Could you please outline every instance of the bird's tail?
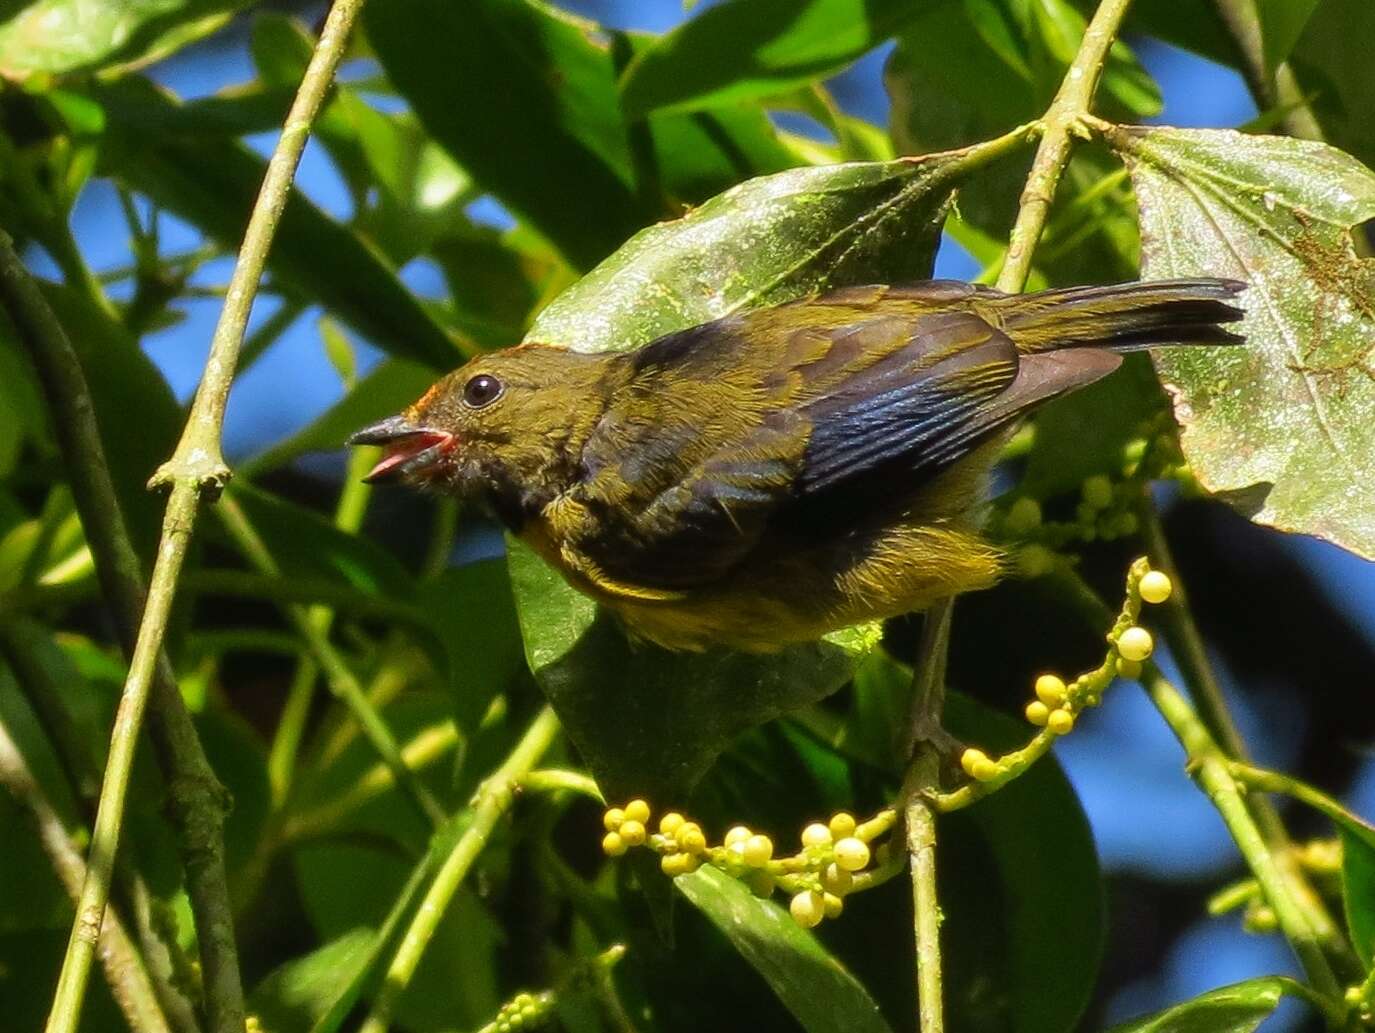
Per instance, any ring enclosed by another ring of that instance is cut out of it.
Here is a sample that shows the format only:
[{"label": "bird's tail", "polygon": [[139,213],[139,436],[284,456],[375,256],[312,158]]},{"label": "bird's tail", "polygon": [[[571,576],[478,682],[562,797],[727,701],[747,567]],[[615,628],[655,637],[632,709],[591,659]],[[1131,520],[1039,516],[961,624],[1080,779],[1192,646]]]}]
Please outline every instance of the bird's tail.
[{"label": "bird's tail", "polygon": [[1167,344],[1227,345],[1244,343],[1245,337],[1223,329],[1220,325],[1242,319],[1245,311],[1229,302],[1248,286],[1240,281],[1211,278],[1194,278],[1048,290],[1030,294],[1001,296],[992,301],[1003,329],[1024,353],[1081,347],[1098,347],[1121,353]]}]

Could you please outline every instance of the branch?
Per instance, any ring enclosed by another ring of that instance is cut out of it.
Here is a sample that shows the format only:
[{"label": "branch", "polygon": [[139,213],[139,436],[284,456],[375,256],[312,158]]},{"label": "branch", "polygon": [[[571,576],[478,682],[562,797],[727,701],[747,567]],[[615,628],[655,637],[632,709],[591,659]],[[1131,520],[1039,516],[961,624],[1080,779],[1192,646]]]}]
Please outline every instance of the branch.
[{"label": "branch", "polygon": [[[126,656],[132,656],[129,678],[116,721],[81,898],[53,1010],[63,1016],[53,1030],[75,1028],[105,906],[137,732],[151,683],[154,695],[153,741],[169,790],[201,952],[201,965],[213,1000],[208,1009],[215,1032],[242,1029],[243,1005],[222,854],[224,795],[209,764],[158,639],[140,652],[136,647],[145,597],[141,565],[124,523],[97,426],[91,397],[80,363],[67,335],[5,236],[0,233],[0,296],[39,374],[68,471],[73,498]],[[164,554],[185,546],[179,535]],[[157,600],[164,608],[171,603],[165,591]]]},{"label": "branch", "polygon": [[1010,236],[1008,251],[996,285],[999,290],[1014,294],[1022,290],[1030,273],[1032,254],[1048,219],[1049,212],[1061,175],[1069,160],[1073,136],[1081,132],[1080,121],[1088,112],[1108,54],[1131,0],[1102,0],[1086,30],[1078,52],[1042,121],[1044,127],[1041,141],[1023,192],[1017,219]]},{"label": "branch", "polygon": [[[61,819],[31,773],[23,757],[4,726],[0,724],[0,781],[22,808],[28,812],[36,827],[39,840],[65,890],[75,904],[86,875],[86,868]],[[117,915],[111,911],[100,932],[99,948],[102,964],[112,995],[132,1029],[144,1033],[173,1033],[159,1005],[158,997],[143,960]]]},{"label": "branch", "polygon": [[[1231,761],[1246,763],[1250,760],[1248,749],[1230,713],[1190,607],[1184,583],[1176,567],[1161,521],[1152,500],[1146,495],[1140,508],[1142,533],[1153,565],[1167,574],[1175,588],[1164,608],[1166,636],[1193,702],[1207,727]],[[1253,795],[1245,801],[1295,898],[1299,901],[1313,930],[1338,963],[1355,975],[1360,967],[1322,899],[1314,889],[1294,856],[1291,839],[1277,810],[1264,795]]]},{"label": "branch", "polygon": [[359,1033],[386,1033],[394,1007],[408,985],[429,943],[456,893],[502,817],[512,805],[517,788],[551,746],[559,730],[559,723],[552,709],[547,706],[541,710],[507,758],[483,783],[477,793],[470,822],[451,850],[410,924],[388,970],[386,978]]},{"label": "branch", "polygon": [[[92,959],[106,907],[138,733],[154,679],[177,691],[161,645],[203,492],[217,493],[229,476],[220,443],[224,409],[254,297],[308,132],[343,54],[349,31],[363,0],[335,0],[274,151],[248,224],[198,392],[176,452],[152,478],[153,485],[171,485],[156,561],[115,724],[82,893],[48,1022],[48,1033],[70,1033],[78,1026]],[[206,985],[208,1019],[213,1033],[242,1033],[244,1014],[230,911],[224,885],[219,811],[214,805],[213,779],[207,766],[192,783],[169,779],[173,802],[186,824],[188,885],[197,914]],[[7,295],[37,294],[11,249],[0,248]],[[81,452],[98,442],[88,394],[82,389],[67,399],[85,406],[62,411],[83,424]],[[56,321],[40,319],[36,334],[49,344],[61,337]],[[122,566],[113,570],[130,590],[129,571]],[[25,313],[42,317],[43,309],[29,305]],[[52,354],[71,356],[70,349],[53,348]],[[69,368],[67,387],[78,382]],[[100,488],[111,488],[107,471]]]},{"label": "branch", "polygon": [[[942,1021],[939,905],[936,893],[935,848],[936,838],[935,817],[930,795],[939,789],[939,752],[936,745],[943,706],[945,668],[953,600],[944,600],[931,608],[915,668],[912,718],[908,725],[913,752],[903,791],[914,898],[920,1020],[922,1033],[941,1033]],[[1131,0],[1102,0],[1087,27],[1078,51],[1041,123],[1042,136],[1022,197],[996,288],[1010,294],[1022,291],[1030,272],[1032,255],[1047,222],[1050,207],[1071,150],[1072,136],[1089,110],[1107,55]]]},{"label": "branch", "polygon": [[[1281,930],[1296,954],[1312,986],[1328,1000],[1341,1000],[1339,986],[1300,902],[1295,898],[1270,846],[1265,841],[1244,801],[1244,791],[1232,773],[1229,761],[1192,705],[1151,663],[1140,678],[1152,700],[1184,748],[1190,775],[1196,779],[1218,811],[1275,913]],[[1079,575],[1063,571],[1058,581],[1066,599],[1092,627],[1111,619],[1111,611]]]}]

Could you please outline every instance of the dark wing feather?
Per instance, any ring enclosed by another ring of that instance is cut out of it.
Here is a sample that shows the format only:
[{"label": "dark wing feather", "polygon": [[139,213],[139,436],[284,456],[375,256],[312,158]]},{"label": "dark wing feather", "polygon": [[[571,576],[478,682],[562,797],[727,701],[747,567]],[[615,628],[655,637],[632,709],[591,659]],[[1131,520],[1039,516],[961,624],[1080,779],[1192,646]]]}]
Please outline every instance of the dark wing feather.
[{"label": "dark wing feather", "polygon": [[[636,405],[613,406],[583,453],[588,475],[574,495],[598,517],[586,540],[569,543],[610,579],[621,584],[676,592],[717,581],[752,552],[775,526],[829,533],[837,519],[854,523],[878,497],[888,504],[910,497],[922,484],[969,453],[995,431],[1044,399],[1108,373],[1120,360],[1094,351],[1021,357],[1010,338],[973,313],[916,307],[899,310],[849,305],[816,305],[806,328],[779,316],[792,306],[728,318],[657,341],[634,358]],[[755,407],[731,429],[730,416],[694,427],[679,405],[683,391],[708,390],[713,378],[730,378],[735,389]]]}]

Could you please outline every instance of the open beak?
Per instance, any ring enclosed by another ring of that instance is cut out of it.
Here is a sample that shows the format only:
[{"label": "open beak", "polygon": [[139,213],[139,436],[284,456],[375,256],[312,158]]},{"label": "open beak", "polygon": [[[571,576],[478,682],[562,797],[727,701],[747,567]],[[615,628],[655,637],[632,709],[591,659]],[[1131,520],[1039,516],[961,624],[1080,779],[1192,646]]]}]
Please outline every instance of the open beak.
[{"label": "open beak", "polygon": [[347,440],[349,445],[382,445],[387,448],[384,456],[363,479],[367,482],[374,483],[422,473],[452,451],[457,440],[453,434],[419,425],[399,415],[385,419],[358,431]]}]

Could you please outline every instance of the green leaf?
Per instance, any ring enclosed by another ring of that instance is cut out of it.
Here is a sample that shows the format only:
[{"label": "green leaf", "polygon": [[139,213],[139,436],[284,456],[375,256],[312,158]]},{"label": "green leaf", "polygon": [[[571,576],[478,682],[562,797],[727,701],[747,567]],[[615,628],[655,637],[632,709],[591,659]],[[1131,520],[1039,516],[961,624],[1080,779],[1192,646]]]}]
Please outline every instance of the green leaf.
[{"label": "green leaf", "polygon": [[854,663],[878,641],[878,627],[849,628],[814,644],[793,647],[773,655],[740,654],[717,649],[701,653],[673,653],[647,643],[629,643],[616,621],[568,584],[523,544],[513,539],[509,543],[509,560],[528,665],[559,714],[560,720],[609,799],[643,796],[667,803],[683,800],[695,781],[736,735],[794,708],[831,694],[849,679]]},{"label": "green leaf", "polygon": [[828,953],[811,933],[798,926],[778,903],[757,898],[741,882],[707,865],[696,872],[674,879],[676,888],[729,938],[744,958],[761,974],[808,1033],[890,1033],[890,1028],[863,986]]},{"label": "green leaf", "polygon": [[251,475],[282,466],[307,453],[340,449],[348,437],[360,427],[396,412],[413,401],[433,383],[436,374],[432,368],[402,359],[390,359],[381,363],[363,378],[341,399],[300,431],[266,449],[243,464],[244,471]]},{"label": "green leaf", "polygon": [[1306,999],[1306,994],[1291,980],[1276,975],[1255,979],[1214,990],[1150,1016],[1116,1026],[1110,1033],[1251,1033],[1272,1014],[1286,994]]},{"label": "green leaf", "polygon": [[[1321,124],[1328,142],[1349,152],[1369,166],[1375,164],[1375,121],[1368,117],[1370,98],[1375,95],[1375,64],[1370,61],[1366,42],[1375,36],[1375,6],[1365,0],[1323,0],[1312,13],[1288,59],[1302,92]],[[1293,0],[1294,6],[1303,6],[1309,0]]]},{"label": "green leaf", "polygon": [[1353,945],[1368,970],[1375,966],[1375,828],[1363,824],[1340,823],[1338,829],[1343,849],[1342,879],[1344,908]]},{"label": "green leaf", "polygon": [[27,4],[7,4],[0,27],[0,78],[23,80],[35,75],[56,75],[96,69],[116,64],[143,63],[162,57],[223,25],[234,10],[247,4],[245,0],[36,0]]},{"label": "green leaf", "polygon": [[[90,88],[107,110],[107,129],[101,160],[117,179],[193,224],[226,248],[238,248],[244,225],[264,175],[265,163],[245,146],[231,140],[174,132],[178,103],[143,79],[127,78],[117,83]],[[385,351],[447,371],[462,358],[454,340],[397,278],[387,261],[350,228],[342,226],[294,190],[284,211],[269,259],[269,270],[323,304],[341,320]]]},{"label": "green leaf", "polygon": [[629,64],[620,83],[622,103],[632,118],[655,110],[690,111],[721,104],[735,104],[772,95],[834,73],[883,41],[910,17],[915,6],[905,0],[732,0],[713,6],[650,44]]},{"label": "green leaf", "polygon": [[618,106],[613,65],[608,48],[594,38],[592,26],[531,0],[476,0],[460,5],[443,0],[396,0],[367,7],[364,14],[368,36],[388,75],[433,138],[511,211],[544,234],[575,265],[586,268],[612,251],[650,216],[635,194],[630,149]]},{"label": "green leaf", "polygon": [[484,560],[449,569],[419,586],[417,602],[441,646],[454,699],[456,724],[467,736],[474,734],[491,701],[525,670],[524,654],[507,565],[500,558]]},{"label": "green leaf", "polygon": [[280,965],[253,990],[248,1005],[264,1028],[279,1033],[306,1033],[329,1009],[332,1003],[370,959],[377,937],[370,927],[356,927],[311,952]]},{"label": "green leaf", "polygon": [[1145,278],[1199,275],[1231,276],[1251,284],[1242,301],[1248,313],[1239,330],[1249,337],[1245,348],[1162,349],[1151,356],[1173,400],[1184,452],[1201,483],[1262,524],[1321,537],[1369,558],[1375,556],[1375,288],[1375,266],[1356,257],[1350,228],[1375,215],[1375,174],[1331,146],[1286,138],[1247,136],[1232,131],[1163,129],[1114,131],[1112,141],[1128,164],[1139,200]]},{"label": "green leaf", "polygon": [[1256,0],[1256,13],[1260,24],[1266,70],[1272,76],[1278,65],[1285,61],[1300,38],[1309,19],[1320,4],[1320,0]]},{"label": "green leaf", "polygon": [[774,304],[829,287],[866,282],[899,282],[929,276],[940,228],[956,178],[977,160],[969,152],[893,161],[797,169],[742,183],[677,220],[641,230],[614,255],[543,309],[526,339],[559,343],[587,352],[635,348],[667,333],[745,309]]},{"label": "green leaf", "polygon": [[30,440],[39,440],[45,426],[44,412],[37,383],[32,367],[20,347],[7,320],[0,320],[0,476],[7,476],[14,470],[21,448]]}]

